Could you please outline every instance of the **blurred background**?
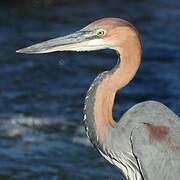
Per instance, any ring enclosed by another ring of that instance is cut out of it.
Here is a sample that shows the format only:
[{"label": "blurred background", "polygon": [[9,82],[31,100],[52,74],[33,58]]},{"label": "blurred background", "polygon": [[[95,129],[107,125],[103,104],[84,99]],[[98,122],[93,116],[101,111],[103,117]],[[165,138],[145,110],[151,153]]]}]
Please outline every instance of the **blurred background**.
[{"label": "blurred background", "polygon": [[141,33],[143,45],[143,57],[142,64],[134,80],[117,95],[116,102],[114,108],[114,118],[119,119],[123,112],[135,104],[142,101],[149,100],[156,100],[162,102],[174,111],[178,115],[180,115],[180,33],[180,0],[92,0],[88,1],[80,0],[1,0],[0,3],[0,179],[14,179],[23,180],[27,179],[48,180],[71,179],[75,180],[84,179],[105,179],[109,180],[120,179],[120,173],[105,160],[100,155],[91,145],[85,134],[82,124],[83,114],[83,103],[86,92],[95,77],[100,73],[111,68],[115,65],[117,58],[116,54],[112,51],[108,50],[84,53],[56,53],[40,55],[25,55],[15,53],[15,50],[42,41],[64,35],[79,29],[91,22],[102,17],[120,17],[133,23]]}]

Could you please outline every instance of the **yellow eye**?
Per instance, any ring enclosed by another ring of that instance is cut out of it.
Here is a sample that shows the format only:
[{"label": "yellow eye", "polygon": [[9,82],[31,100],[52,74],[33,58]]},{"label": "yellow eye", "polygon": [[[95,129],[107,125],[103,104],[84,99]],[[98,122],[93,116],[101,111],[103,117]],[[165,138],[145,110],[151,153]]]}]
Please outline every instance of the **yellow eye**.
[{"label": "yellow eye", "polygon": [[98,30],[96,34],[97,34],[98,37],[103,37],[105,35],[105,31],[103,30]]}]

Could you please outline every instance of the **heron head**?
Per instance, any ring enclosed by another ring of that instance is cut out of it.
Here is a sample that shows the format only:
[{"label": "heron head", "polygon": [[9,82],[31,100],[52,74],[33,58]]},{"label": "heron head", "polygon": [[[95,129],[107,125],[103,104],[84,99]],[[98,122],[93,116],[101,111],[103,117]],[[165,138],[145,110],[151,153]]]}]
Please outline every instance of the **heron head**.
[{"label": "heron head", "polygon": [[117,49],[115,48],[120,47],[127,42],[128,42],[129,38],[133,38],[138,36],[138,34],[134,27],[131,24],[124,20],[117,18],[103,18],[92,23],[82,29],[71,34],[46,41],[36,44],[16,51],[19,53],[33,54],[38,53],[48,53],[58,51],[88,51],[104,49],[108,48],[113,49]]}]

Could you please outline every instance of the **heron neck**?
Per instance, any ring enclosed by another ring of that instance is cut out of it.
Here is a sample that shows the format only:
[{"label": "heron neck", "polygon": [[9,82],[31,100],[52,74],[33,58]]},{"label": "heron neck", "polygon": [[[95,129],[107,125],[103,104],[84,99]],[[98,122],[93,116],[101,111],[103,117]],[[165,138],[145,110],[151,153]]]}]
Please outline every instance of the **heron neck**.
[{"label": "heron neck", "polygon": [[[113,128],[115,126],[115,122],[113,119],[112,112],[114,101],[115,95],[117,91],[129,83],[129,82],[134,76],[137,71],[140,64],[141,54],[140,42],[138,41],[132,41],[125,44],[121,47],[116,48],[117,51],[120,55],[120,62],[110,71],[103,73],[99,76],[97,77],[95,81],[95,82],[91,85],[96,87],[93,94],[91,92],[90,96],[94,98],[91,101],[93,102],[85,104],[87,105],[86,109],[92,109],[92,112],[90,112],[94,120],[93,125],[93,127],[87,127],[90,129],[94,128],[95,130],[90,134],[95,133],[94,137],[96,137],[98,142],[100,142],[100,144],[103,144],[106,139],[108,130],[109,128]],[[87,120],[88,120],[92,121],[92,117],[91,120],[87,116]],[[91,86],[90,90],[90,92],[92,88]]]}]

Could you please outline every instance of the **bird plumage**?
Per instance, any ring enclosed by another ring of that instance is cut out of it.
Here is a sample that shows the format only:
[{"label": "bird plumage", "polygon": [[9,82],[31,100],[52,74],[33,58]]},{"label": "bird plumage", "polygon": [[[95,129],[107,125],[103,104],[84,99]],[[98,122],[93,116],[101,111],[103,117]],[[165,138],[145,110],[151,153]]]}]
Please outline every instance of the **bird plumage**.
[{"label": "bird plumage", "polygon": [[17,51],[21,53],[45,53],[57,51],[89,51],[109,48],[114,50],[118,53],[120,57],[117,64],[112,70],[102,73],[95,79],[90,88],[85,99],[84,114],[84,123],[87,134],[93,144],[100,153],[109,161],[120,169],[125,179],[130,180],[177,180],[180,176],[180,119],[170,110],[164,105],[158,102],[152,101],[148,101],[140,103],[134,106],[121,116],[120,121],[116,123],[113,119],[112,112],[113,105],[116,92],[128,84],[135,75],[139,67],[141,60],[141,56],[142,46],[139,34],[135,27],[128,22],[118,18],[103,18],[92,23],[79,31],[69,35],[34,45]]}]

